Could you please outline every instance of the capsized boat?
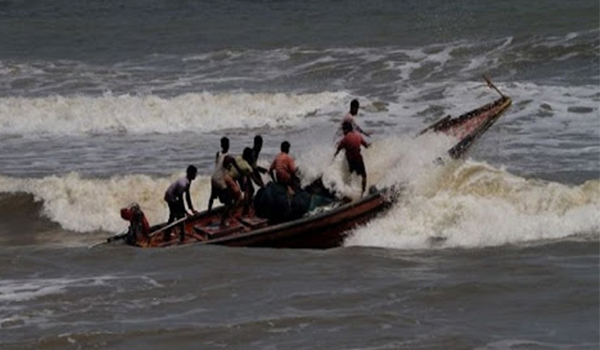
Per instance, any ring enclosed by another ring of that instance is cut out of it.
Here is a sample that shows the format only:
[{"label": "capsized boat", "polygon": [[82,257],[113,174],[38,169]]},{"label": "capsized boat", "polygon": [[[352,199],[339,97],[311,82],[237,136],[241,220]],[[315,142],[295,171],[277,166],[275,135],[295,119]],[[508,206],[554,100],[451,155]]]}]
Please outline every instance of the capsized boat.
[{"label": "capsized boat", "polygon": [[[130,245],[141,247],[163,247],[187,244],[209,244],[250,247],[300,248],[330,248],[340,246],[350,231],[360,225],[364,224],[391,206],[401,193],[397,188],[370,189],[368,195],[355,201],[337,199],[326,191],[322,185],[317,183],[306,189],[312,198],[326,199],[311,202],[322,203],[301,217],[284,222],[271,222],[267,219],[257,216],[253,209],[244,216],[240,209],[231,215],[224,226],[220,224],[223,207],[216,208],[211,212],[205,211],[182,220],[185,234],[182,242],[177,232],[164,240],[164,231],[174,226],[176,232],[181,223],[177,222],[170,225],[164,223],[148,228],[146,223],[135,222],[144,216],[137,206],[136,211],[122,216],[131,222],[130,230],[126,233],[108,238],[107,243],[123,239]],[[459,140],[448,152],[452,158],[460,158],[486,130],[494,124],[511,103],[511,99],[503,94],[486,78],[488,84],[502,95],[499,99],[454,118],[448,116],[432,124],[420,133],[433,132],[451,135]]]},{"label": "capsized boat", "polygon": [[489,87],[497,91],[502,96],[494,101],[454,118],[449,115],[444,117],[421,131],[419,135],[429,132],[443,133],[454,137],[460,141],[451,148],[448,153],[452,158],[457,159],[463,156],[470,148],[478,138],[482,135],[499,119],[502,114],[512,103],[511,98],[503,94],[485,75],[484,77]]}]

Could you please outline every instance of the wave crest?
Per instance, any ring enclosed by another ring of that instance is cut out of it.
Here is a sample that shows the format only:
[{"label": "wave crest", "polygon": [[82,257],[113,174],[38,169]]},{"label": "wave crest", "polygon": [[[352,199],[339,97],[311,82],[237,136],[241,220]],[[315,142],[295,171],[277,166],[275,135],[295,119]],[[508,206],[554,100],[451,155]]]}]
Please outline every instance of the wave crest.
[{"label": "wave crest", "polygon": [[214,94],[206,92],[203,93],[191,93],[171,98],[165,98],[153,95],[145,96],[133,96],[129,95],[115,96],[108,94],[101,97],[89,97],[85,96],[67,97],[57,96],[34,98],[11,97],[0,99],[0,125],[3,125],[3,133],[21,135],[67,135],[125,133],[139,134],[156,133],[171,133],[192,131],[198,133],[240,128],[283,127],[295,126],[320,109],[336,105],[346,94],[326,92],[300,95],[286,94],[251,94],[247,93],[231,94]]}]

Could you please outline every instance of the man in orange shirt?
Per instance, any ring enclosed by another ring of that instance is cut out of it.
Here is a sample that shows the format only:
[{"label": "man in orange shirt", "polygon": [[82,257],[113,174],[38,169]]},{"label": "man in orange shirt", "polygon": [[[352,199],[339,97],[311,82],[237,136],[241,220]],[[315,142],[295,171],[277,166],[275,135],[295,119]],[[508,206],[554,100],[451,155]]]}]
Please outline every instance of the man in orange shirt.
[{"label": "man in orange shirt", "polygon": [[273,181],[285,186],[289,189],[293,189],[294,185],[294,181],[296,178],[296,173],[297,169],[294,162],[293,158],[289,156],[290,144],[288,141],[283,141],[280,148],[281,152],[275,158],[270,167],[269,172]]},{"label": "man in orange shirt", "polygon": [[368,149],[370,145],[359,133],[353,130],[353,125],[347,121],[342,124],[342,129],[344,133],[344,137],[339,143],[334,156],[334,159],[343,148],[345,151],[346,157],[349,167],[350,173],[355,173],[362,177],[362,195],[365,193],[367,178],[366,170],[361,153],[361,145]]}]

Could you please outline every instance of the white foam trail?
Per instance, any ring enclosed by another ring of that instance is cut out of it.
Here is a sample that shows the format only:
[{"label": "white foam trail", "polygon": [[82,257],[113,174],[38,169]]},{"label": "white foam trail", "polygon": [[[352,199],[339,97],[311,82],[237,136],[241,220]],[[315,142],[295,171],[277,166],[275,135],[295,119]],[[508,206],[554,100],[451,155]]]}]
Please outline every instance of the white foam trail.
[{"label": "white foam trail", "polygon": [[163,98],[156,96],[114,96],[110,94],[100,97],[88,97],[84,96],[70,97],[57,96],[37,98],[8,97],[0,99],[0,122],[3,134],[30,135],[70,135],[116,133],[126,133],[143,134],[147,133],[206,132],[225,129],[293,126],[302,122],[306,116],[320,109],[338,105],[346,94],[325,92],[314,94],[295,95],[287,94],[213,94],[205,92],[187,94],[171,98]]}]

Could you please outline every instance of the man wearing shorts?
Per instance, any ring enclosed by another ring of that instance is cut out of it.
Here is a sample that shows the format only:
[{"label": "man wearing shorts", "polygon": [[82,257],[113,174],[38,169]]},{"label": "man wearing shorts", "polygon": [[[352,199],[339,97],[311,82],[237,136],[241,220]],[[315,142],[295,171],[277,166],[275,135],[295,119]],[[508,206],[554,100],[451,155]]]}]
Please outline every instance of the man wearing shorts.
[{"label": "man wearing shorts", "polygon": [[343,149],[345,150],[346,157],[349,167],[350,173],[355,173],[362,177],[362,196],[365,192],[367,179],[366,169],[364,163],[361,153],[361,146],[367,148],[371,145],[357,132],[353,130],[353,124],[349,122],[344,122],[342,125],[342,129],[345,135],[339,143],[336,151],[334,157]]}]

